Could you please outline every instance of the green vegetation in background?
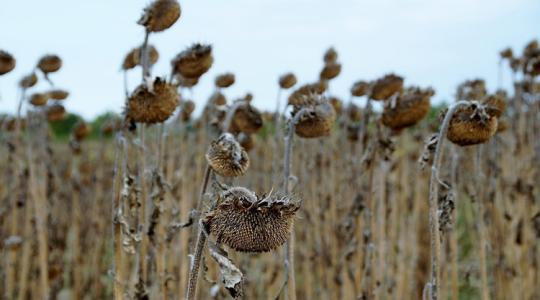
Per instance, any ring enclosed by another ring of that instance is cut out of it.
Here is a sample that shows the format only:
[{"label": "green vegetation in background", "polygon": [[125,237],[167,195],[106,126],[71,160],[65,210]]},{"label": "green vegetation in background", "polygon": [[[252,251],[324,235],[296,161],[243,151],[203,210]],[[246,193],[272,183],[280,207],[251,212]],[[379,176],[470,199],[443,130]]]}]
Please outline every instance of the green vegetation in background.
[{"label": "green vegetation in background", "polygon": [[[54,134],[55,138],[62,140],[70,139],[69,138],[72,129],[77,122],[84,120],[80,115],[69,113],[64,120],[59,121],[49,122],[51,130]],[[92,139],[98,138],[100,135],[100,130],[105,122],[112,119],[119,118],[121,117],[117,114],[112,112],[107,112],[100,115],[90,122],[90,124],[92,131],[89,138]]]}]

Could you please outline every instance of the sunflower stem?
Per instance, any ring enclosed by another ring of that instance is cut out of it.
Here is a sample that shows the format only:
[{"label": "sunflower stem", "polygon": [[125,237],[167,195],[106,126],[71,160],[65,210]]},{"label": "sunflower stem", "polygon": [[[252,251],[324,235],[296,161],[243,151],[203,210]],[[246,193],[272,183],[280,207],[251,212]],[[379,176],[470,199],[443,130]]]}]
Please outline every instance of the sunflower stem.
[{"label": "sunflower stem", "polygon": [[428,283],[429,299],[434,300],[438,300],[439,291],[440,269],[439,271],[441,245],[439,229],[438,207],[439,177],[439,170],[442,163],[443,151],[442,151],[445,138],[449,127],[450,121],[457,110],[462,107],[470,105],[468,101],[458,101],[449,107],[441,126],[438,137],[439,137],[436,147],[431,173],[429,188],[429,212],[430,242],[431,247],[430,256],[431,265],[430,278],[430,282]]},{"label": "sunflower stem", "polygon": [[[284,264],[286,273],[287,273],[285,287],[287,290],[286,294],[289,300],[296,300],[296,284],[294,272],[294,230],[292,230],[289,238],[286,244]],[[289,183],[291,160],[292,147],[295,128],[296,124],[307,110],[308,109],[303,108],[296,114],[290,122],[285,142],[284,167],[284,174],[283,191],[285,194],[289,194]]]}]

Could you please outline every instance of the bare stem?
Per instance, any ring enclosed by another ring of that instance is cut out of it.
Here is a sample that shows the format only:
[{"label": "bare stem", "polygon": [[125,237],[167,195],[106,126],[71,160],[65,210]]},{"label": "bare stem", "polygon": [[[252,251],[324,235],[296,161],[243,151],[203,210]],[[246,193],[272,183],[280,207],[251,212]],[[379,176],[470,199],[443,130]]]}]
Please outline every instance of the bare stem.
[{"label": "bare stem", "polygon": [[[194,254],[192,258],[192,262],[190,270],[189,275],[186,299],[191,300],[195,299],[197,289],[197,285],[198,277],[200,269],[200,264],[204,248],[206,241],[206,234],[203,232],[204,230],[201,223],[199,222],[196,245],[194,250]],[[197,207],[199,212],[202,210],[202,204],[204,195],[206,192],[211,175],[212,171],[210,166],[207,166],[205,172],[203,183],[202,183],[198,205]]]},{"label": "bare stem", "polygon": [[[294,133],[296,124],[307,110],[304,108],[299,111],[290,122],[286,138],[285,139],[284,170],[283,193],[289,193],[289,182],[291,161],[291,157]],[[287,278],[286,284],[288,299],[291,300],[296,300],[296,286],[294,264],[294,229],[286,244],[284,264],[287,274],[286,278]]]},{"label": "bare stem", "polygon": [[441,248],[439,228],[438,207],[439,177],[439,172],[442,162],[443,153],[442,151],[444,142],[448,129],[452,117],[458,108],[469,105],[469,101],[458,101],[449,107],[448,111],[445,116],[438,135],[439,139],[436,147],[431,173],[429,189],[429,216],[430,236],[431,252],[430,250],[431,270],[431,278],[429,292],[430,290],[430,299],[434,300],[438,299],[440,274],[439,268],[440,262],[440,252]]},{"label": "bare stem", "polygon": [[141,48],[141,58],[140,60],[142,64],[142,74],[143,82],[144,82],[146,78],[150,77],[149,63],[148,52],[148,43],[150,32],[146,30],[143,44]]},{"label": "bare stem", "polygon": [[122,151],[124,155],[124,159],[127,159],[127,145],[123,138],[119,136],[117,138],[117,146],[115,156],[113,186],[112,217],[113,215],[113,236],[114,244],[113,242],[114,262],[113,266],[114,274],[114,283],[113,287],[114,293],[114,299],[119,300],[124,299],[124,277],[122,263],[123,259],[122,246],[122,235],[121,224],[119,219],[122,215],[121,198],[120,187],[122,182],[122,178],[125,174],[125,163],[123,167],[122,174],[119,171],[120,154]]}]

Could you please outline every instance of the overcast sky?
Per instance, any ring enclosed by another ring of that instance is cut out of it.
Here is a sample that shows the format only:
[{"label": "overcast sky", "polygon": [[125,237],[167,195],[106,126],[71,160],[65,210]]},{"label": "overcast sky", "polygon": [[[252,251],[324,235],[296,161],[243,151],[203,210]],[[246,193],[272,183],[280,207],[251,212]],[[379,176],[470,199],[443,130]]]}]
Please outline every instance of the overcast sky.
[{"label": "overcast sky", "polygon": [[[214,47],[214,66],[202,78],[193,95],[199,107],[204,103],[213,90],[213,81],[216,74],[230,71],[236,74],[236,83],[224,93],[231,99],[252,91],[256,107],[274,110],[278,75],[288,71],[294,72],[301,83],[315,81],[322,66],[322,54],[331,45],[339,52],[339,61],[343,64],[342,73],[331,85],[331,92],[344,99],[348,98],[350,85],[356,80],[376,78],[389,72],[395,72],[405,77],[406,85],[432,86],[436,91],[435,101],[451,99],[457,84],[466,79],[480,77],[486,79],[490,90],[497,88],[498,51],[509,45],[519,51],[531,39],[540,37],[540,1],[535,0],[249,0],[181,0],[182,14],[180,19],[170,30],[150,36],[150,42],[160,51],[160,59],[154,69],[154,75],[168,75],[171,58],[194,42],[211,43]],[[0,111],[15,112],[17,81],[32,70],[40,56],[46,53],[55,53],[62,57],[65,66],[51,77],[57,86],[68,90],[72,93],[65,107],[90,119],[106,110],[120,112],[124,101],[122,77],[119,67],[126,52],[142,42],[145,30],[135,23],[149,0],[99,0],[85,1],[63,0],[3,0],[0,11],[0,48],[13,54],[17,60],[16,70],[0,78]],[[129,77],[131,89],[141,80],[138,68]],[[42,91],[49,87],[44,81],[33,90]],[[509,75],[504,79],[508,86]]]}]

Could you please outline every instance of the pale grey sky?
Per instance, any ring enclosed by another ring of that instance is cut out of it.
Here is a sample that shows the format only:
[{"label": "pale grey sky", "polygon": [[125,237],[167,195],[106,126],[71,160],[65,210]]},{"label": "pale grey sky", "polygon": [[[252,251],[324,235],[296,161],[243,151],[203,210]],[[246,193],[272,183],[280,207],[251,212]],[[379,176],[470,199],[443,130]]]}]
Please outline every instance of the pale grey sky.
[{"label": "pale grey sky", "polygon": [[[154,69],[154,75],[168,75],[171,58],[194,42],[213,43],[215,62],[210,72],[204,75],[194,91],[194,99],[200,108],[213,90],[213,81],[216,74],[230,71],[236,74],[236,83],[224,93],[231,99],[252,91],[256,107],[274,110],[278,75],[288,71],[294,72],[301,83],[315,80],[322,66],[322,54],[331,45],[339,51],[339,59],[343,66],[342,73],[331,85],[331,92],[346,100],[354,80],[375,78],[390,72],[395,72],[406,77],[405,83],[433,87],[437,92],[435,101],[451,99],[457,84],[463,80],[477,77],[486,78],[490,90],[496,89],[498,52],[508,45],[519,51],[530,39],[540,37],[540,0],[257,0],[190,0],[181,2],[183,16],[171,29],[151,36],[150,41],[160,51],[160,59]],[[149,0],[99,0],[85,1],[63,0],[3,0],[0,12],[0,48],[13,54],[17,60],[16,70],[0,78],[0,112],[15,112],[17,81],[32,70],[40,56],[46,53],[56,53],[63,58],[64,66],[58,73],[50,75],[57,86],[68,90],[72,93],[65,107],[88,118],[108,110],[120,112],[124,101],[122,79],[119,67],[126,52],[143,41],[144,29],[135,23]],[[131,72],[129,80],[132,88],[140,81],[140,70]],[[42,81],[34,91],[45,91],[49,86]],[[509,78],[506,74],[505,81],[508,87]]]}]

